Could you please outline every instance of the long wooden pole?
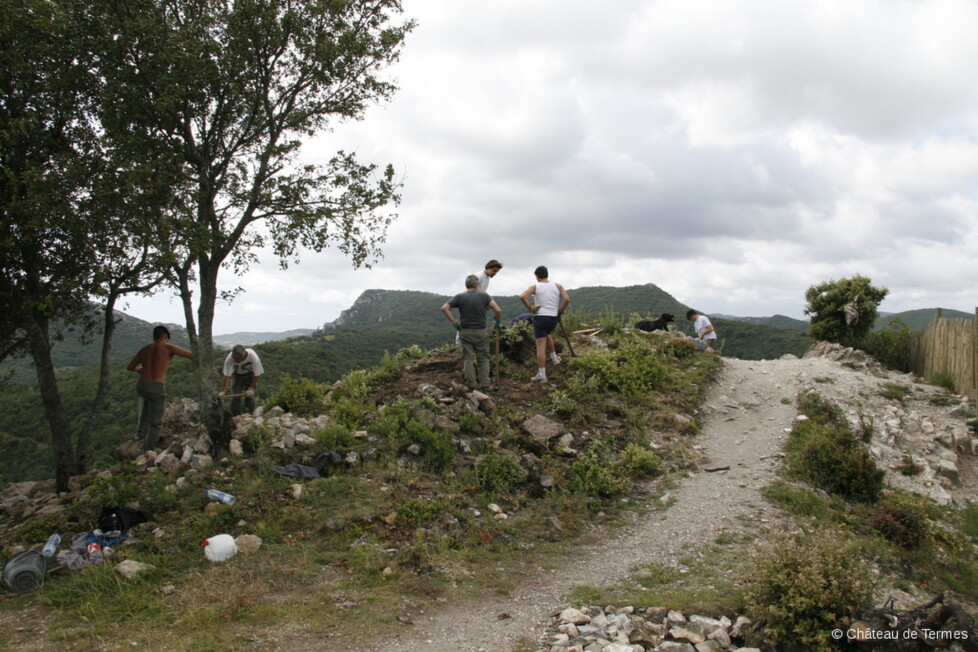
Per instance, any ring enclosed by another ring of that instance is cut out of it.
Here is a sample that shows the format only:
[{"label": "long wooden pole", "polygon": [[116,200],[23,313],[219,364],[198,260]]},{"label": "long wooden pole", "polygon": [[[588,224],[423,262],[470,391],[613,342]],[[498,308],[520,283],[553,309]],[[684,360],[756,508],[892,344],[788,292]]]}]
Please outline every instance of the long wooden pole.
[{"label": "long wooden pole", "polygon": [[978,408],[978,306],[975,309],[975,317],[972,341],[973,372],[974,374],[974,399],[976,408]]}]

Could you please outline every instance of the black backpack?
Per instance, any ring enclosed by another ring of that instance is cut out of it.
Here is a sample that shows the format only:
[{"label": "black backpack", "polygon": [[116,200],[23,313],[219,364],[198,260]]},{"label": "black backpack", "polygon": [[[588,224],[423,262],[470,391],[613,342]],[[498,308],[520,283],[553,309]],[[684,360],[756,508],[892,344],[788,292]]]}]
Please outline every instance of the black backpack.
[{"label": "black backpack", "polygon": [[105,533],[118,530],[123,534],[127,533],[129,529],[148,520],[144,512],[131,508],[121,507],[103,507],[98,522],[98,529]]}]

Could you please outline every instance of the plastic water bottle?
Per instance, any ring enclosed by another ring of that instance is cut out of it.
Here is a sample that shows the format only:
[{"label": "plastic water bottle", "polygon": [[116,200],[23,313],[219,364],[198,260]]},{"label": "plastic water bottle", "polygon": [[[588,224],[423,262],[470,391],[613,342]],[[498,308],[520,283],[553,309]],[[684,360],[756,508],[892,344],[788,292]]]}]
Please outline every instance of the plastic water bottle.
[{"label": "plastic water bottle", "polygon": [[218,501],[227,505],[233,505],[237,502],[235,496],[215,489],[206,489],[204,492],[206,496],[212,500]]},{"label": "plastic water bottle", "polygon": [[45,557],[52,557],[57,550],[61,540],[61,536],[60,533],[53,533],[49,538],[43,548],[41,554]]}]

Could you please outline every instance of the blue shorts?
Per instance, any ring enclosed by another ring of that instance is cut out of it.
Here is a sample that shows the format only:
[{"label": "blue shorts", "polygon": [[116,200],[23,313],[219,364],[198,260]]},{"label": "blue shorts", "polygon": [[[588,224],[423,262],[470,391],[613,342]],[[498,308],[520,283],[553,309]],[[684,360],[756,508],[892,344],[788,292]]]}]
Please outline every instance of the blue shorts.
[{"label": "blue shorts", "polygon": [[533,318],[534,333],[534,337],[539,339],[548,337],[555,329],[558,323],[559,317],[555,316],[542,316],[538,315]]}]

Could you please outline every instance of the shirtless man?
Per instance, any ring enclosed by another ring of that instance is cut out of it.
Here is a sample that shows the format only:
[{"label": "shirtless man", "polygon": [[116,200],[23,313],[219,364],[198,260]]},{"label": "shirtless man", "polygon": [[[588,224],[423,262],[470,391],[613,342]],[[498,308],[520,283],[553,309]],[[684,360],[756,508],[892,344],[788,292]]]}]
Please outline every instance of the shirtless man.
[{"label": "shirtless man", "polygon": [[165,380],[172,357],[176,355],[189,359],[193,358],[191,351],[169,344],[170,334],[166,326],[156,326],[153,331],[154,342],[147,345],[138,352],[127,366],[127,370],[140,373],[136,388],[137,394],[144,400],[139,418],[137,437],[144,440],[144,450],[153,450],[156,446],[162,424],[166,397]]}]

